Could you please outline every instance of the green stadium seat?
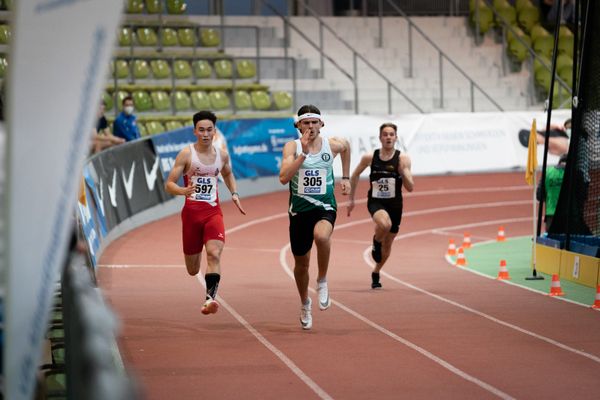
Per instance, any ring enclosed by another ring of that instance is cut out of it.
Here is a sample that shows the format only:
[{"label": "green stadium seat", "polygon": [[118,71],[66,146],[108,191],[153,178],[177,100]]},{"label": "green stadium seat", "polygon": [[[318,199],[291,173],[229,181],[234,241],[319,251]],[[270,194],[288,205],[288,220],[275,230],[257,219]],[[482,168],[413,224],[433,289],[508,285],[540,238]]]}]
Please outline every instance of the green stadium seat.
[{"label": "green stadium seat", "polygon": [[533,42],[539,38],[542,37],[546,36],[550,36],[550,33],[542,26],[538,24],[531,28],[530,33],[531,38],[532,42]]},{"label": "green stadium seat", "polygon": [[163,124],[161,122],[157,121],[149,121],[145,123],[146,127],[147,133],[149,135],[154,135],[160,133],[165,132],[165,128]]},{"label": "green stadium seat", "polygon": [[140,132],[140,135],[143,137],[148,135],[148,133],[146,129],[145,124],[138,121],[137,120],[137,125]]},{"label": "green stadium seat", "polygon": [[222,79],[231,79],[232,77],[232,63],[230,60],[226,60],[222,59],[224,60],[218,60],[214,62],[214,67],[217,78]]},{"label": "green stadium seat", "polygon": [[169,65],[165,60],[160,59],[158,60],[152,60],[150,63],[152,73],[155,79],[165,79],[170,78],[171,74],[171,69]]},{"label": "green stadium seat", "polygon": [[529,36],[527,34],[523,32],[523,30],[518,27],[519,26],[514,26],[514,25],[510,27],[513,29],[506,29],[506,43],[511,43],[514,39],[515,41],[515,36],[522,38]]},{"label": "green stadium seat", "polygon": [[212,68],[210,64],[207,60],[197,60],[192,63],[192,65],[194,74],[196,78],[201,79],[206,79],[211,77],[212,75]]},{"label": "green stadium seat", "polygon": [[180,46],[193,47],[196,45],[196,38],[195,33],[193,28],[179,28],[177,31],[178,38],[179,44]]},{"label": "green stadium seat", "polygon": [[573,77],[572,75],[573,71],[572,66],[571,64],[571,68],[566,67],[566,66],[557,71],[558,76],[570,87],[568,88],[572,88],[573,84]]},{"label": "green stadium seat", "polygon": [[118,39],[119,46],[131,46],[135,39],[135,33],[130,29],[126,27],[124,27],[119,30]]},{"label": "green stadium seat", "polygon": [[176,46],[179,44],[176,30],[171,28],[163,28],[165,29],[160,29],[159,34],[161,35],[162,45],[168,47],[172,46]]},{"label": "green stadium seat", "polygon": [[183,125],[181,122],[177,121],[170,120],[165,123],[165,127],[166,131],[171,131],[179,129],[183,127]]},{"label": "green stadium seat", "polygon": [[113,109],[114,105],[113,98],[108,92],[104,91],[102,95],[102,100],[105,104],[105,110],[109,111]]},{"label": "green stadium seat", "polygon": [[0,79],[4,78],[6,75],[7,67],[8,69],[7,61],[5,56],[0,56]]},{"label": "green stadium seat", "polygon": [[175,60],[173,66],[173,73],[176,79],[186,79],[191,78],[192,74],[192,70],[189,62],[184,60]]},{"label": "green stadium seat", "polygon": [[181,0],[167,0],[167,12],[170,14],[180,14],[184,13],[186,9],[186,5],[185,1]]},{"label": "green stadium seat", "polygon": [[191,103],[190,98],[186,91],[178,90],[174,92],[174,98],[175,110],[178,111],[182,111],[189,110],[191,107]]},{"label": "green stadium seat", "polygon": [[478,21],[479,27],[479,33],[484,34],[493,26],[494,15],[492,11],[486,4],[483,0],[477,0],[475,3],[479,10],[479,18],[477,22],[477,13],[475,7],[471,13],[469,19],[472,26],[475,27]]},{"label": "green stadium seat", "polygon": [[557,72],[564,68],[569,68],[567,69],[572,70],[573,66],[573,59],[569,56],[565,54],[560,54],[557,56],[556,65],[556,70]]},{"label": "green stadium seat", "polygon": [[169,95],[164,91],[152,91],[151,96],[153,104],[155,110],[160,111],[166,111],[171,109],[171,103]]},{"label": "green stadium seat", "polygon": [[163,1],[161,0],[145,0],[146,9],[148,13],[153,14],[157,14],[161,12],[162,10],[162,5]]},{"label": "green stadium seat", "polygon": [[[503,0],[503,2],[499,4],[496,8],[498,14],[501,18],[495,18],[495,22],[496,26],[502,26],[504,22],[508,23],[510,25],[514,25],[516,22],[516,12],[515,8],[510,5],[506,0]],[[504,21],[502,21],[503,17]]]},{"label": "green stadium seat", "polygon": [[256,66],[254,62],[249,60],[237,60],[236,63],[237,77],[243,79],[248,79],[256,77]]},{"label": "green stadium seat", "polygon": [[200,30],[200,39],[202,47],[218,47],[220,44],[220,36],[217,30],[210,28],[205,28]]},{"label": "green stadium seat", "polygon": [[[561,104],[565,108],[570,108],[571,104],[571,96],[566,88],[563,87],[559,82],[555,82],[554,86],[553,95],[553,109],[561,108]],[[566,104],[562,104],[566,102]]]},{"label": "green stadium seat", "polygon": [[530,4],[522,7],[519,11],[517,15],[517,19],[519,23],[525,30],[525,31],[530,32],[531,28],[539,23],[540,17],[540,12],[537,7]]},{"label": "green stadium seat", "polygon": [[10,28],[8,25],[4,24],[0,24],[0,44],[8,44],[10,41],[11,33]]},{"label": "green stadium seat", "polygon": [[540,68],[534,72],[534,77],[536,84],[537,84],[547,93],[549,90],[551,79],[551,71],[548,70],[544,68]]},{"label": "green stadium seat", "polygon": [[247,110],[251,109],[252,105],[250,96],[248,92],[243,90],[236,90],[233,97],[234,99],[234,103],[237,110]]},{"label": "green stadium seat", "polygon": [[211,91],[209,95],[211,106],[212,109],[217,110],[222,110],[230,108],[230,99],[224,91],[216,90],[218,91]]},{"label": "green stadium seat", "polygon": [[118,79],[124,79],[129,77],[129,69],[127,61],[120,59],[118,59],[111,62],[111,66],[112,76],[117,78]]},{"label": "green stadium seat", "polygon": [[570,35],[572,36],[559,36],[558,49],[559,54],[564,54],[569,56],[572,57],[574,52],[574,36]]},{"label": "green stadium seat", "polygon": [[554,44],[554,37],[550,35],[538,37],[536,41],[533,44],[533,48],[536,53],[544,56],[550,58],[552,57],[552,55]]},{"label": "green stadium seat", "polygon": [[292,97],[290,93],[285,91],[276,91],[272,93],[274,105],[277,110],[287,110],[291,108],[293,101]]},{"label": "green stadium seat", "polygon": [[261,90],[251,91],[251,97],[254,110],[269,110],[272,104],[271,99],[269,95],[266,91]]},{"label": "green stadium seat", "polygon": [[529,54],[528,46],[531,46],[531,40],[528,36],[524,35],[520,37],[526,44],[526,45],[521,41],[516,38],[509,42],[508,45],[507,50],[510,56],[515,60],[519,62],[523,62]]},{"label": "green stadium seat", "polygon": [[136,79],[145,79],[150,77],[150,67],[147,61],[145,60],[136,59],[133,63],[133,77]]},{"label": "green stadium seat", "polygon": [[567,25],[561,25],[559,29],[559,38],[568,37],[573,38],[574,36],[573,32],[571,31]]},{"label": "green stadium seat", "polygon": [[137,14],[142,13],[144,9],[144,5],[142,0],[127,0],[126,11],[126,13],[130,13]]},{"label": "green stadium seat", "polygon": [[534,6],[534,4],[530,1],[532,0],[516,0],[515,3],[515,7],[517,11],[518,12],[525,7],[530,6]]},{"label": "green stadium seat", "polygon": [[207,110],[211,108],[211,104],[209,95],[204,91],[195,91],[191,93],[191,101],[194,109],[199,110]]},{"label": "green stadium seat", "polygon": [[133,99],[136,110],[142,112],[151,110],[153,106],[152,100],[149,94],[144,90],[135,90],[132,94]]},{"label": "green stadium seat", "polygon": [[151,28],[138,28],[136,31],[138,44],[142,46],[156,46],[158,42],[157,34],[155,30]]},{"label": "green stadium seat", "polygon": [[120,90],[116,92],[116,99],[118,110],[121,111],[122,109],[122,103],[124,98],[130,95],[130,93],[126,91]]}]

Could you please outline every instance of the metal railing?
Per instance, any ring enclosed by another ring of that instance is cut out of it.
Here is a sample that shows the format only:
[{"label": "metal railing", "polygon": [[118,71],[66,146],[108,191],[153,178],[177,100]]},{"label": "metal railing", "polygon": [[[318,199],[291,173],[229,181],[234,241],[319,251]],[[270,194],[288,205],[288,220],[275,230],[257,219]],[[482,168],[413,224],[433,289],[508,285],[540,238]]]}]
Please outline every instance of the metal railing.
[{"label": "metal railing", "polygon": [[[469,82],[470,88],[471,112],[475,112],[475,99],[474,94],[476,89],[500,111],[505,111],[502,107],[453,60],[427,35],[419,28],[403,10],[390,0],[385,0],[395,11],[407,21],[408,25],[408,47],[409,71],[408,76],[413,78],[413,64],[414,60],[413,49],[413,30],[420,34],[422,38],[434,48],[438,52],[440,103],[440,108],[444,108],[444,65],[443,61],[445,60],[461,75]],[[379,42],[383,43],[383,23],[382,12],[380,11],[379,16]],[[378,0],[379,10],[383,10],[383,0]]]},{"label": "metal railing", "polygon": [[[408,95],[392,82],[380,71],[343,39],[331,28],[304,2],[304,7],[319,21],[319,45],[312,40],[299,28],[293,23],[289,21],[289,17],[282,14],[266,0],[259,0],[284,21],[284,48],[286,59],[288,54],[288,49],[290,41],[289,28],[291,28],[316,50],[320,53],[321,61],[321,71],[324,71],[324,60],[326,59],[348,78],[354,86],[354,110],[357,115],[360,111],[359,106],[358,77],[358,60],[360,60],[366,65],[387,84],[388,113],[392,115],[392,89],[406,100],[411,105],[417,110],[423,114],[424,109],[414,102]],[[352,52],[353,66],[353,70],[351,74],[342,67],[331,57],[325,53],[323,39],[323,29],[327,29],[331,33],[349,50]]]}]

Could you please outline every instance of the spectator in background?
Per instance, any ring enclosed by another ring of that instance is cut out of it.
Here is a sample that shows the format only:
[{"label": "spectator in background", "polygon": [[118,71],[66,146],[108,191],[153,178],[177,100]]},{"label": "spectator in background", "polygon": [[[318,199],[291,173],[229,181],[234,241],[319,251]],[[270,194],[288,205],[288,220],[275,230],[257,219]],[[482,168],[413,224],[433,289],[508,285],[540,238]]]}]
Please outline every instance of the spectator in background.
[{"label": "spectator in background", "polygon": [[[545,188],[545,215],[544,220],[546,233],[549,230],[555,213],[564,176],[565,168],[567,160],[567,154],[562,154],[557,165],[548,167],[546,171]],[[543,201],[542,192],[541,179],[536,190],[536,197],[538,201]]]},{"label": "spectator in background", "polygon": [[[559,156],[568,152],[571,133],[571,120],[570,118],[565,121],[563,125],[555,124],[550,124],[549,141],[548,153]],[[518,136],[520,143],[527,148],[529,139],[530,130],[526,129],[519,130]],[[538,129],[537,134],[537,143],[543,145],[545,144],[545,130],[539,131]]]},{"label": "spectator in background", "polygon": [[[572,32],[575,25],[575,7],[574,0],[563,0],[562,5],[562,12],[561,17],[560,24],[566,24]],[[557,14],[560,11],[558,7],[558,2],[554,0],[544,0],[545,6],[547,10],[547,13],[545,13],[545,24],[552,30],[554,31]]]},{"label": "spectator in background", "polygon": [[126,96],[122,102],[122,111],[115,120],[113,126],[113,135],[119,137],[127,141],[131,141],[141,137],[136,121],[137,117],[133,114],[134,110],[134,104],[132,96]]},{"label": "spectator in background", "polygon": [[98,118],[95,131],[93,134],[92,149],[92,153],[97,153],[105,149],[125,142],[123,138],[114,136],[111,132],[108,122],[104,114],[106,105],[104,101],[102,101],[99,108],[98,114]]}]

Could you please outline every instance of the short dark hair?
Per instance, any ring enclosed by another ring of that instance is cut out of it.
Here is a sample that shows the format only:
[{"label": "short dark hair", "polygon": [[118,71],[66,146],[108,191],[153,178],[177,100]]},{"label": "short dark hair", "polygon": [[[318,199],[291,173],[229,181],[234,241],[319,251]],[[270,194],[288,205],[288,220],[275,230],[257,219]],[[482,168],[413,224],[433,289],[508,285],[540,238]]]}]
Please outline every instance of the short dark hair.
[{"label": "short dark hair", "polygon": [[124,105],[126,101],[130,100],[133,101],[133,97],[130,95],[128,95],[124,97],[122,101],[122,105]]},{"label": "short dark hair", "polygon": [[216,125],[217,118],[215,114],[213,112],[204,110],[198,112],[193,115],[193,120],[194,130],[196,126],[196,125],[199,121],[207,119],[213,122],[213,125]]},{"label": "short dark hair", "polygon": [[321,112],[316,106],[312,105],[308,104],[310,105],[304,105],[298,110],[297,115],[299,116],[307,113],[311,113],[321,115]]},{"label": "short dark hair", "polygon": [[381,125],[379,129],[379,134],[381,134],[384,128],[389,127],[393,128],[394,132],[397,133],[397,126],[394,124],[390,122],[386,122]]}]

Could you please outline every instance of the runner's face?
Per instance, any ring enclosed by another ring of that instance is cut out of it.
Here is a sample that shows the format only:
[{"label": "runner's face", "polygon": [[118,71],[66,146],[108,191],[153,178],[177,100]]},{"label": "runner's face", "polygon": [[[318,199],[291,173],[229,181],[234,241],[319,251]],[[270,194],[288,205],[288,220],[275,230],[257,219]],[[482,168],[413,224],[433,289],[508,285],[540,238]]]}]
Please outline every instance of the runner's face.
[{"label": "runner's face", "polygon": [[215,132],[214,124],[210,120],[206,119],[198,121],[195,127],[195,131],[194,132],[196,136],[202,143],[207,145],[212,143]]},{"label": "runner's face", "polygon": [[380,134],[380,140],[382,144],[382,147],[389,150],[390,149],[394,148],[395,143],[397,139],[396,133],[394,129],[391,127],[384,127]]},{"label": "runner's face", "polygon": [[320,127],[322,126],[321,120],[317,118],[307,118],[300,121],[299,125],[301,133],[304,134],[308,130],[310,131],[309,135],[309,139],[314,139],[318,135],[320,131]]}]

